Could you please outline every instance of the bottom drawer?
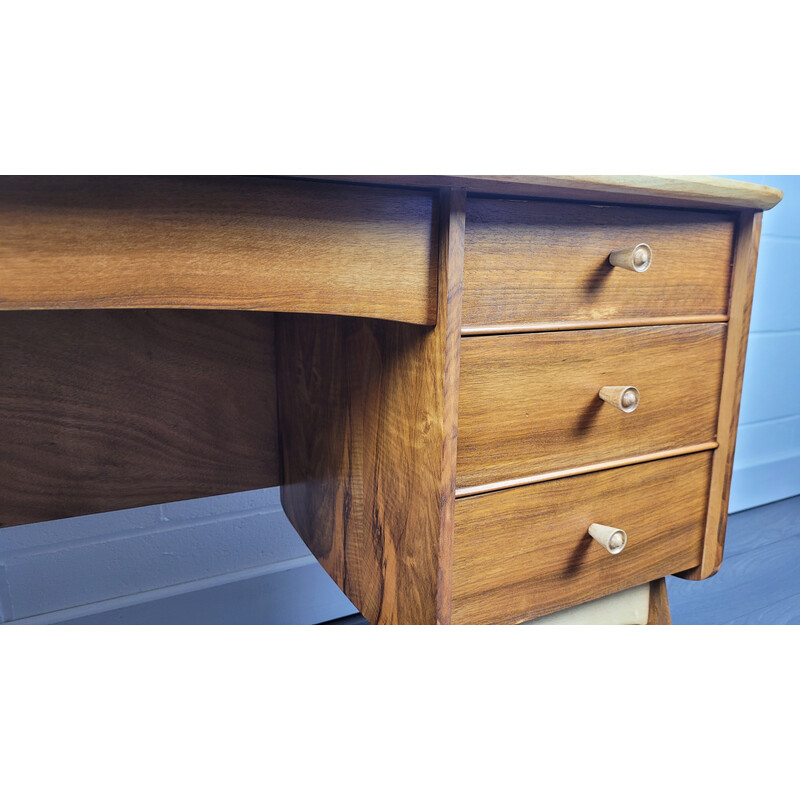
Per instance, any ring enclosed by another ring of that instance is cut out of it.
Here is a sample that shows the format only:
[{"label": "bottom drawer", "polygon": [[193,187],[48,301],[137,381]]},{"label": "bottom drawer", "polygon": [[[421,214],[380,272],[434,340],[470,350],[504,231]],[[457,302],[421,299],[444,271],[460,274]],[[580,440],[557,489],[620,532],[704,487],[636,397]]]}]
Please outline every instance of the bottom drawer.
[{"label": "bottom drawer", "polygon": [[[592,473],[456,500],[455,521],[452,623],[518,623],[693,567],[700,563],[707,508],[712,455],[709,451]],[[592,522],[622,528],[628,536],[624,550],[613,556],[587,534]]]}]

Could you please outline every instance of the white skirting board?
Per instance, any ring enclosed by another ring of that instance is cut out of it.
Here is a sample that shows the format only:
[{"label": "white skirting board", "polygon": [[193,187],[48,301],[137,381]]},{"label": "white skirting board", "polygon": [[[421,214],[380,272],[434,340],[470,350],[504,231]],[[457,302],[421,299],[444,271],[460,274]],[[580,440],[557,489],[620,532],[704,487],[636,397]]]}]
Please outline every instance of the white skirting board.
[{"label": "white skirting board", "polygon": [[74,621],[144,624],[163,622],[174,624],[315,624],[355,613],[355,609],[312,556],[283,513],[277,488],[21,526],[0,530],[0,622],[8,624],[41,624]]},{"label": "white skirting board", "polygon": [[150,625],[315,625],[355,614],[356,610],[315,560],[311,556],[264,568],[181,585],[22,619],[8,624]]}]

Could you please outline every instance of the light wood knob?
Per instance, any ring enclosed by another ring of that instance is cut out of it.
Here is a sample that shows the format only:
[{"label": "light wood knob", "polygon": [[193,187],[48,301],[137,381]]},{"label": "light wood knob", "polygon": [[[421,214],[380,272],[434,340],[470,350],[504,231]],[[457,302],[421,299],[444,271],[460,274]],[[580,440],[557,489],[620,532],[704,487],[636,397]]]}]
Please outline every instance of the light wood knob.
[{"label": "light wood knob", "polygon": [[603,386],[599,392],[599,396],[606,402],[625,413],[631,413],[637,409],[639,403],[640,397],[639,390],[632,386]]},{"label": "light wood knob", "polygon": [[652,259],[652,251],[649,245],[640,242],[639,244],[620,250],[612,252],[609,256],[609,260],[612,265],[640,273],[644,272],[650,267]]},{"label": "light wood knob", "polygon": [[624,548],[627,542],[627,534],[623,530],[613,527],[594,523],[589,526],[588,533],[612,555],[619,554]]}]

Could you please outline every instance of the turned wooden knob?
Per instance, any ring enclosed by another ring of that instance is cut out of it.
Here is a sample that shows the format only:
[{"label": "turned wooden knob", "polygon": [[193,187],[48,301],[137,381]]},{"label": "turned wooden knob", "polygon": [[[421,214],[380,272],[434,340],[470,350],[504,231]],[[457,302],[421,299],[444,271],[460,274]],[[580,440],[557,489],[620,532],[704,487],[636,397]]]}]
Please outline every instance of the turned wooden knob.
[{"label": "turned wooden knob", "polygon": [[609,260],[612,265],[640,273],[644,272],[650,267],[652,259],[652,251],[648,244],[641,243],[630,247],[612,252],[609,256]]},{"label": "turned wooden knob", "polygon": [[640,396],[638,389],[632,386],[605,386],[600,389],[599,396],[606,402],[625,413],[631,413],[638,407]]},{"label": "turned wooden knob", "polygon": [[611,554],[615,555],[621,552],[624,548],[627,542],[627,534],[623,530],[613,527],[594,523],[589,526],[588,533]]}]

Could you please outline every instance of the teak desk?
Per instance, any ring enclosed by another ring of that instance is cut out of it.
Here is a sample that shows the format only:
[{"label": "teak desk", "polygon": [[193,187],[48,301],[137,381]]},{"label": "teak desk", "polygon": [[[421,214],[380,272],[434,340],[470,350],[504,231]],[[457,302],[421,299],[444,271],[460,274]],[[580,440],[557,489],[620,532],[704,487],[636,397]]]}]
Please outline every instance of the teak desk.
[{"label": "teak desk", "polygon": [[[525,621],[671,575],[704,579],[720,567],[762,210],[781,200],[778,190],[722,179],[552,176],[352,176],[301,178],[3,178],[0,186],[0,523],[10,525],[278,485],[287,516],[319,561],[368,620],[383,623],[508,623]],[[654,591],[652,621],[668,620],[668,608]]]}]

